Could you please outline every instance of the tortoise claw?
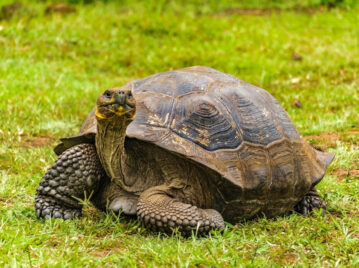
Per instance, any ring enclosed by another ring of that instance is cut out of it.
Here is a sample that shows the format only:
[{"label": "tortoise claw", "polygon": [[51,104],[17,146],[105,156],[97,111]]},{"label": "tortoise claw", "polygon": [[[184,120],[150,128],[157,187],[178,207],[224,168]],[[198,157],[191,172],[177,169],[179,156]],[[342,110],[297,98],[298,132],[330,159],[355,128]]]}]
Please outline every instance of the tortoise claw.
[{"label": "tortoise claw", "polygon": [[82,216],[81,209],[73,208],[69,208],[62,205],[58,203],[50,197],[36,195],[35,204],[36,214],[37,218],[42,218],[47,219],[52,218],[61,219],[61,218],[65,220],[74,218],[78,218]]}]

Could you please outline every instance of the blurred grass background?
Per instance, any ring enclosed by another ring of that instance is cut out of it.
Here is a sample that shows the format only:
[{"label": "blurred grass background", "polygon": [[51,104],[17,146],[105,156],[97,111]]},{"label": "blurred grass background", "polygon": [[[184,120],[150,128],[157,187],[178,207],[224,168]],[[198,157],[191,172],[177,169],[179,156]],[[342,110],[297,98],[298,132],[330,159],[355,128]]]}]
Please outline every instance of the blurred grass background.
[{"label": "blurred grass background", "polygon": [[[195,267],[200,266],[257,266],[265,264],[272,266],[359,266],[359,200],[358,196],[359,160],[359,92],[358,88],[359,52],[359,0],[332,0],[198,1],[89,1],[36,1],[24,0],[20,2],[1,0],[0,6],[0,264],[8,266],[75,266],[122,265]],[[205,65],[231,74],[267,90],[276,97],[288,112],[300,131],[308,140],[328,151],[336,153],[336,158],[319,188],[327,203],[330,214],[324,217],[318,215],[308,218],[292,216],[241,223],[234,227],[229,226],[224,234],[214,233],[207,238],[182,239],[179,235],[160,237],[147,232],[135,221],[130,222],[96,211],[88,204],[85,209],[84,218],[76,221],[37,221],[33,208],[33,199],[36,187],[45,170],[55,159],[52,149],[60,137],[76,134],[82,122],[94,105],[98,94],[108,87],[119,86],[131,80],[160,72],[194,65]]]}]

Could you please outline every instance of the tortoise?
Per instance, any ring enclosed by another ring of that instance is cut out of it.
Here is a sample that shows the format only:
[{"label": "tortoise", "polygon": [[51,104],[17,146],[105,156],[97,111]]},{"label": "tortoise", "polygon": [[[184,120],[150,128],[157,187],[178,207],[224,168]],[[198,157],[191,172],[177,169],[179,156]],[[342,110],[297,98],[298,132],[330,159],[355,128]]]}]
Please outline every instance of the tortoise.
[{"label": "tortoise", "polygon": [[96,106],[84,122],[77,136],[63,138],[54,150],[58,158],[45,174],[38,187],[35,199],[36,217],[69,219],[82,216],[82,199],[88,198],[98,209],[135,216],[150,230],[169,233],[176,229],[185,234],[195,229],[200,233],[207,233],[211,230],[224,228],[224,221],[234,223],[264,215],[269,218],[294,212],[306,215],[315,209],[326,209],[325,203],[314,188],[322,179],[326,169],[335,155],[317,150],[308,144],[299,134],[292,121],[276,99],[265,90],[247,83],[235,77],[207,67],[195,66],[157,74],[130,82],[123,86],[107,89],[98,97]]}]

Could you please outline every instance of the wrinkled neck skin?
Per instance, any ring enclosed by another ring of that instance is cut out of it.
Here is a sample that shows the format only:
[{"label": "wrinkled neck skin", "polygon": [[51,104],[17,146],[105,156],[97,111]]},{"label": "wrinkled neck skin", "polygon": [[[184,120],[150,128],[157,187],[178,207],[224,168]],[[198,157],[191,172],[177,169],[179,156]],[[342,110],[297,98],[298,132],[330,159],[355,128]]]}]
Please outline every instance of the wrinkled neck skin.
[{"label": "wrinkled neck skin", "polygon": [[96,146],[99,157],[102,164],[108,176],[120,186],[126,190],[130,190],[126,183],[125,177],[123,173],[123,167],[126,160],[126,155],[124,146],[125,142],[126,133],[126,129],[130,122],[123,119],[123,117],[116,116],[108,119],[97,119],[97,125]]}]

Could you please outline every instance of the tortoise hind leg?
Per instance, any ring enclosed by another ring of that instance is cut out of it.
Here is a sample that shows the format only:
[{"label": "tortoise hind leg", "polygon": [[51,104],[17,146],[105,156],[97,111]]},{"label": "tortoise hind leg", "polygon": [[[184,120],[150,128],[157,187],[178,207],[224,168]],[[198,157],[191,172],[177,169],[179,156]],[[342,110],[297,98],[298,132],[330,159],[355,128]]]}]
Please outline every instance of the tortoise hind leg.
[{"label": "tortoise hind leg", "polygon": [[63,152],[45,174],[36,191],[35,204],[36,214],[38,218],[59,218],[68,219],[81,216],[82,204],[76,199],[84,199],[97,191],[99,187],[100,181],[106,177],[105,173],[98,158],[95,146],[92,144],[79,144]]},{"label": "tortoise hind leg", "polygon": [[154,231],[158,231],[162,232],[171,233],[173,229],[177,228],[184,234],[190,234],[192,229],[198,228],[199,233],[205,233],[212,229],[224,229],[224,223],[223,218],[220,213],[212,209],[201,209],[191,205],[181,202],[175,198],[175,194],[171,188],[162,184],[161,186],[152,187],[145,191],[140,195],[137,207],[137,214],[144,225]]},{"label": "tortoise hind leg", "polygon": [[304,197],[304,198],[295,205],[294,210],[298,213],[303,215],[307,215],[316,209],[322,209],[322,211],[323,215],[326,211],[326,206],[324,201],[319,195],[315,188],[312,188]]},{"label": "tortoise hind leg", "polygon": [[117,214],[121,213],[128,216],[136,216],[138,197],[131,193],[129,193],[122,189],[115,183],[113,182],[108,178],[101,183],[101,187],[97,193],[92,196],[91,201],[98,209],[105,211],[111,211]]}]

